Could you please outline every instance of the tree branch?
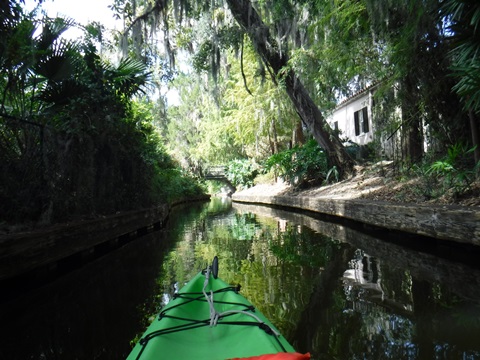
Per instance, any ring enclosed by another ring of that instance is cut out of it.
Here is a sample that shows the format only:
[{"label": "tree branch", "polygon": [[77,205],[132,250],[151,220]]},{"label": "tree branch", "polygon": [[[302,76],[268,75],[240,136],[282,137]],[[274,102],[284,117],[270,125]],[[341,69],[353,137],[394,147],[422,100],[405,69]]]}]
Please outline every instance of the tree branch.
[{"label": "tree branch", "polygon": [[293,104],[298,114],[304,123],[310,130],[318,143],[325,151],[327,155],[329,166],[335,166],[339,169],[341,178],[345,175],[353,172],[353,160],[346,151],[338,137],[333,134],[330,127],[327,123],[318,107],[312,99],[293,69],[288,67],[288,55],[279,51],[280,45],[272,37],[268,28],[264,23],[260,16],[254,8],[250,0],[226,0],[234,18],[250,37],[255,49],[264,62],[267,67],[271,67],[271,74],[276,77],[281,76],[287,93]]},{"label": "tree branch", "polygon": [[144,13],[141,15],[135,18],[132,22],[124,31],[123,35],[124,35],[128,34],[137,23],[141,21],[144,21],[149,18],[149,16],[156,12],[159,13],[163,11],[165,9],[166,5],[165,0],[156,0],[154,5]]},{"label": "tree branch", "polygon": [[241,68],[241,72],[243,79],[245,88],[248,93],[252,96],[253,96],[252,92],[248,88],[246,76],[244,72],[243,60],[244,44],[244,40],[242,35],[241,49],[240,62]]}]

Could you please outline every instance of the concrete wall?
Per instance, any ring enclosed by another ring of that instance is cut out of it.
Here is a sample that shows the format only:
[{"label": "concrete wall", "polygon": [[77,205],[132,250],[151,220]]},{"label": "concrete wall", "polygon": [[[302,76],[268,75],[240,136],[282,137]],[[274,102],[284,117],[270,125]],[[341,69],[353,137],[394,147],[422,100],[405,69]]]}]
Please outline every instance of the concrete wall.
[{"label": "concrete wall", "polygon": [[288,209],[298,209],[344,218],[379,227],[414,234],[426,236],[441,240],[451,241],[471,245],[480,246],[480,212],[477,207],[446,205],[393,203],[356,199],[349,200],[345,199],[321,198],[306,196],[281,195],[267,196],[236,193],[231,197],[234,202],[271,205],[278,206]]},{"label": "concrete wall", "polygon": [[[375,125],[372,120],[372,113],[373,95],[374,87],[362,92],[355,96],[350,98],[342,103],[334,110],[332,114],[327,120],[331,127],[334,128],[336,122],[340,131],[340,136],[342,139],[347,138],[353,142],[361,146],[367,144],[373,140],[373,136],[375,129]],[[360,134],[356,136],[355,127],[355,112],[363,110],[362,109],[367,107],[368,121],[369,128],[367,133],[360,127]]]}]

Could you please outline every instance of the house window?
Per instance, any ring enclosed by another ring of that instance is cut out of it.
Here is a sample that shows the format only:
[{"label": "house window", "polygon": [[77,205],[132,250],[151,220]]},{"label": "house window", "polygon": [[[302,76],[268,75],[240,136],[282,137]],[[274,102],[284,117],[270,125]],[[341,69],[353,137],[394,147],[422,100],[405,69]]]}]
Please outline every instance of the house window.
[{"label": "house window", "polygon": [[358,111],[354,112],[355,135],[358,136],[362,133],[367,133],[369,132],[368,111],[367,107],[364,107],[364,108]]}]

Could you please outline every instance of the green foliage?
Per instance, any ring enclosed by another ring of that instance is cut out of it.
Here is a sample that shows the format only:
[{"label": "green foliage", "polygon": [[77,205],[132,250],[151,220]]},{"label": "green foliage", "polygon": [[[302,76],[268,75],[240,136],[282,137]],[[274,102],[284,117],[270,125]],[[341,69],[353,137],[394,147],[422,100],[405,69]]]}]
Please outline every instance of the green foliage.
[{"label": "green foliage", "polygon": [[0,51],[0,64],[2,71],[0,78],[1,107],[0,124],[0,216],[4,221],[38,222],[46,224],[80,217],[141,208],[202,192],[196,181],[177,170],[176,164],[164,149],[160,136],[154,128],[151,107],[140,101],[134,102],[133,96],[141,93],[150,80],[150,75],[144,64],[126,57],[116,66],[100,58],[90,38],[81,43],[66,42],[57,38],[65,28],[66,21],[46,19],[44,29],[39,36],[35,35],[35,21],[20,13],[15,21],[10,22],[0,30],[10,35],[1,39],[4,51]]},{"label": "green foliage", "polygon": [[[436,199],[444,196],[448,200],[454,199],[469,191],[473,182],[480,169],[480,163],[474,165],[471,154],[475,149],[463,144],[456,144],[448,148],[448,154],[441,158],[436,160],[431,157],[426,157],[422,162],[400,169],[401,180],[405,181],[412,182],[409,188],[419,199],[425,200]],[[396,194],[397,201],[405,201],[405,194],[400,191]]]},{"label": "green foliage", "polygon": [[446,156],[441,160],[439,160],[430,165],[427,171],[427,175],[431,174],[443,180],[443,191],[453,190],[456,195],[460,194],[467,190],[475,179],[476,174],[480,167],[480,163],[476,164],[473,168],[469,165],[471,157],[470,155],[476,148],[468,148],[468,145],[458,143],[449,147]]},{"label": "green foliage", "polygon": [[120,62],[116,67],[108,63],[104,65],[105,71],[105,80],[109,81],[110,85],[120,94],[129,98],[138,93],[144,93],[143,87],[149,83],[151,74],[148,70],[146,65],[140,61],[132,58],[122,58]]},{"label": "green foliage", "polygon": [[[248,157],[261,160],[270,155],[275,147],[282,148],[289,142],[296,124],[299,120],[284,92],[267,79],[261,76],[261,69],[250,44],[245,44],[243,57],[244,71],[249,88],[252,92],[253,96],[246,91],[242,78],[239,58],[232,52],[228,52],[229,73],[227,78],[219,78],[214,88],[215,94],[205,91],[204,77],[193,74],[179,74],[171,85],[177,89],[181,100],[180,104],[168,108],[167,138],[169,151],[184,167],[196,172],[207,163],[224,164],[233,159]],[[203,59],[208,63],[208,56]]]},{"label": "green foliage", "polygon": [[207,71],[211,69],[211,63],[212,51],[214,50],[214,46],[211,41],[207,40],[201,44],[200,48],[193,58],[193,66],[195,70],[199,72],[203,71]]},{"label": "green foliage", "polygon": [[[273,39],[271,50],[290,58],[288,66],[293,69],[320,109],[332,109],[340,98],[352,95],[367,85],[380,81],[377,90],[395,89],[380,114],[376,111],[375,130],[379,145],[385,140],[404,136],[398,143],[405,151],[394,151],[392,155],[414,160],[422,155],[421,147],[427,135],[435,151],[445,151],[448,145],[465,140],[470,134],[457,93],[471,109],[475,109],[479,86],[478,45],[478,5],[473,1],[451,0],[442,1],[390,0],[342,0],[322,1],[260,0],[255,6],[267,28]],[[165,51],[173,56],[173,49],[184,49],[194,53],[193,68],[202,73],[201,79],[189,74],[182,81],[182,106],[170,106],[168,121],[164,121],[164,132],[168,137],[167,149],[184,168],[198,174],[206,163],[224,163],[229,160],[246,156],[260,161],[289,146],[298,117],[284,91],[271,81],[268,72],[245,33],[226,14],[224,2],[194,2],[170,1],[140,16],[138,12],[143,6],[132,0],[117,0],[112,7],[120,18],[125,17],[127,26],[136,22],[131,31],[157,26],[163,20]],[[341,168],[331,168],[324,177],[333,180],[337,171],[342,174]],[[428,124],[428,133],[413,136],[409,129],[418,130]],[[291,171],[291,180],[303,175],[301,168]],[[151,52],[149,42],[142,43],[144,53]],[[456,80],[457,94],[450,93]],[[21,31],[28,33],[30,24]],[[144,40],[146,32],[138,37]],[[450,32],[445,28],[452,24]],[[99,38],[94,30],[92,36]]]},{"label": "green foliage", "polygon": [[203,85],[201,77],[194,74],[179,74],[171,85],[177,90],[180,98],[180,103],[168,107],[168,115],[163,124],[167,142],[167,147],[174,158],[186,169],[197,175],[201,175],[200,170],[207,164],[224,164],[233,159],[244,157],[245,153],[240,144],[236,142],[236,133],[232,132],[221,115],[221,111],[214,96],[210,93],[205,91]]},{"label": "green foliage", "polygon": [[[423,126],[428,125],[430,136],[434,138],[437,146],[444,146],[443,152],[449,144],[465,140],[467,134],[459,97],[451,92],[454,82],[451,73],[451,49],[452,42],[445,30],[445,24],[449,23],[450,15],[441,11],[442,2],[435,0],[422,1],[408,0],[388,0],[382,1],[366,0],[366,2],[373,33],[378,43],[383,44],[381,53],[384,60],[388,87],[397,89],[397,97],[402,110],[401,117],[401,135],[409,140],[402,143],[402,159],[408,161],[421,157],[422,136],[410,136]],[[388,138],[393,132],[383,134]]]},{"label": "green foliage", "polygon": [[[370,82],[382,78],[384,55],[379,49],[380,44],[375,42],[371,35],[371,26],[366,7],[365,1],[347,1],[304,2],[304,8],[297,6],[296,13],[296,20],[304,39],[302,46],[292,47],[290,65],[297,73],[302,74],[302,79],[311,91],[310,93],[323,110],[334,108],[340,94],[344,96],[350,96]],[[301,11],[308,11],[310,17],[304,18],[300,17]]]},{"label": "green foliage", "polygon": [[[246,42],[243,53],[243,72],[246,78],[244,82],[239,58],[232,53],[228,54],[228,59],[231,64],[231,68],[225,86],[222,105],[222,123],[219,128],[230,135],[235,143],[243,149],[244,155],[261,161],[274,153],[275,148],[282,149],[290,142],[292,134],[299,119],[283,89],[277,86],[264,74],[265,70],[260,66],[251,44]],[[245,82],[250,90],[251,94],[246,90]]]},{"label": "green foliage", "polygon": [[476,113],[480,113],[480,61],[478,64],[464,65],[456,65],[452,67],[455,74],[459,79],[457,83],[453,88],[464,100],[466,109],[473,109]]},{"label": "green foliage", "polygon": [[455,34],[454,42],[454,47],[451,53],[453,60],[451,68],[457,80],[457,84],[452,88],[461,96],[466,109],[472,109],[475,113],[480,113],[480,59],[478,55],[480,48],[480,44],[478,40],[480,35],[480,3],[473,1],[451,0],[447,0],[442,3],[442,8],[449,21],[451,31]]},{"label": "green foliage", "polygon": [[156,172],[153,180],[154,184],[152,195],[158,202],[166,202],[170,203],[179,200],[190,199],[201,194],[205,193],[205,188],[199,183],[197,179],[177,168],[166,169],[164,168]]},{"label": "green foliage", "polygon": [[337,166],[333,166],[327,173],[325,181],[328,183],[331,182],[338,182],[339,180],[339,173],[337,168],[335,167]]},{"label": "green foliage", "polygon": [[335,170],[328,171],[326,155],[319,147],[315,140],[311,139],[304,145],[300,147],[296,146],[291,149],[272,155],[265,163],[265,167],[267,171],[273,170],[288,183],[297,186],[302,186],[308,183],[320,183],[327,179],[327,171],[329,180],[334,176]]},{"label": "green foliage", "polygon": [[[338,0],[324,1],[260,0],[254,5],[266,27],[259,31],[272,34],[271,49],[289,57],[288,67],[295,72],[319,108],[332,109],[339,100],[373,83],[379,83],[376,91],[396,89],[381,114],[376,113],[375,130],[380,145],[384,139],[396,140],[398,134],[404,138],[428,124],[428,132],[397,143],[404,151],[396,151],[392,154],[408,160],[421,157],[424,140],[431,140],[435,151],[445,151],[448,145],[465,140],[470,133],[459,98],[470,109],[476,110],[479,94],[478,37],[479,5],[473,0],[424,0]],[[145,54],[154,51],[146,36],[161,28],[165,33],[158,37],[165,39],[165,51],[174,59],[174,49],[181,49],[193,54],[193,68],[202,73],[201,80],[188,77],[200,90],[186,85],[183,108],[169,112],[168,149],[185,168],[197,172],[207,163],[222,163],[233,158],[248,156],[259,161],[289,146],[298,117],[284,91],[271,82],[268,72],[256,52],[261,46],[253,47],[245,33],[227,14],[228,3],[220,2],[196,2],[166,1],[144,13],[143,4],[132,0],[116,0],[112,6],[118,18],[124,18],[127,26],[139,41],[130,38],[129,44],[142,46]],[[455,83],[456,95],[450,92]],[[207,93],[213,97],[206,101]]]},{"label": "green foliage", "polygon": [[313,239],[309,232],[299,231],[299,227],[293,226],[289,224],[284,232],[279,233],[278,236],[273,238],[270,243],[270,249],[275,256],[284,261],[297,265],[315,267],[326,267],[335,255],[333,254],[341,248],[340,244],[332,239],[325,235],[318,235]]},{"label": "green foliage", "polygon": [[254,185],[254,180],[258,173],[258,169],[256,165],[247,159],[237,159],[229,162],[226,167],[226,175],[229,181],[236,187],[241,187],[246,188],[250,187]]}]

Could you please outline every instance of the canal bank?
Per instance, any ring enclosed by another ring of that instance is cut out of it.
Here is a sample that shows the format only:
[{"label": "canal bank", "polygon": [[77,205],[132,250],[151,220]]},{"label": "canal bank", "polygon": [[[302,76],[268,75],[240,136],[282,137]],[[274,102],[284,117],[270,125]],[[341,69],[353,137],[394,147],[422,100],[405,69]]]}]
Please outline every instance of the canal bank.
[{"label": "canal bank", "polygon": [[[211,202],[187,204],[173,208],[163,229],[152,232],[46,284],[7,300],[3,296],[0,311],[3,345],[0,350],[0,358],[13,360],[63,357],[83,359],[125,359],[130,350],[130,342],[144,332],[149,320],[175,295],[179,285],[188,281],[211,260],[213,254],[219,255],[221,277],[229,283],[242,285],[241,293],[275,324],[299,352],[310,352],[315,359],[332,358],[343,359],[362,358],[403,359],[448,358],[480,359],[479,344],[478,268],[440,259],[396,246],[383,237],[375,239],[363,230],[351,231],[297,212],[284,212],[272,207],[235,204],[231,208],[228,198],[213,198]],[[344,241],[354,239],[353,245]]]},{"label": "canal bank", "polygon": [[71,268],[89,261],[152,231],[163,227],[169,215],[172,208],[185,202],[200,201],[207,201],[211,198],[208,194],[196,197],[177,201],[169,205],[165,204],[150,208],[120,213],[109,216],[104,216],[93,219],[55,225],[39,229],[11,234],[0,234],[0,284],[5,285],[11,281],[20,282],[16,279],[20,277],[24,280],[32,281],[49,275],[52,271]]},{"label": "canal bank", "polygon": [[301,210],[343,218],[382,228],[431,237],[437,239],[478,246],[480,245],[480,207],[434,203],[393,202],[378,200],[371,200],[372,194],[386,187],[391,191],[395,191],[393,184],[379,185],[374,176],[367,180],[356,178],[334,185],[303,191],[297,191],[284,184],[261,184],[234,194],[231,199],[236,202],[274,206],[286,209]]}]

